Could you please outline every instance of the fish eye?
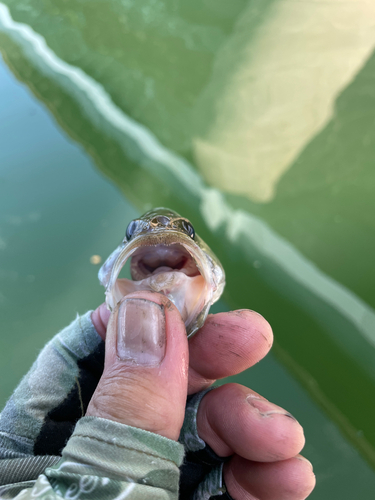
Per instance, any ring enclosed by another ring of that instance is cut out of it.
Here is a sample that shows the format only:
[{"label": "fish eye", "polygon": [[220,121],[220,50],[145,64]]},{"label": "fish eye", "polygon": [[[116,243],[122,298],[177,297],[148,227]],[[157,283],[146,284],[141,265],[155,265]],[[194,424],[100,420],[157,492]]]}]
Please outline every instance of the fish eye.
[{"label": "fish eye", "polygon": [[132,237],[134,233],[137,228],[138,224],[136,220],[132,220],[128,225],[126,231],[126,239],[129,241]]},{"label": "fish eye", "polygon": [[193,239],[195,238],[195,231],[192,225],[189,221],[183,220],[182,219],[181,224],[185,232]]}]

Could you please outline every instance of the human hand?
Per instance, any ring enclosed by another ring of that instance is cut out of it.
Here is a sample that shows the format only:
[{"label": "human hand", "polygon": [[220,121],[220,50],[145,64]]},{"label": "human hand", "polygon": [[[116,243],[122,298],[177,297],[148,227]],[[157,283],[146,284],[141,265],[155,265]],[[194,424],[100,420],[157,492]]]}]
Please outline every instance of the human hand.
[{"label": "human hand", "polygon": [[[130,296],[145,299],[164,306],[167,344],[165,355],[159,366],[150,367],[138,366],[117,360],[113,333],[107,340],[105,371],[89,406],[87,414],[107,418],[155,432],[173,439],[177,439],[182,423],[187,393],[192,394],[208,387],[217,379],[236,374],[252,366],[265,356],[272,344],[272,330],[262,316],[247,310],[209,315],[202,329],[187,343],[184,326],[177,310],[164,296],[147,292],[139,292]],[[246,387],[235,384],[228,384],[207,393],[201,402],[197,417],[198,435],[220,456],[234,455],[224,466],[224,478],[229,494],[236,500],[302,500],[308,496],[316,483],[310,463],[298,454],[304,445],[303,430],[291,415],[281,408],[272,404]],[[103,304],[91,315],[94,326],[104,340],[109,313]],[[187,371],[188,353],[190,358]]]}]

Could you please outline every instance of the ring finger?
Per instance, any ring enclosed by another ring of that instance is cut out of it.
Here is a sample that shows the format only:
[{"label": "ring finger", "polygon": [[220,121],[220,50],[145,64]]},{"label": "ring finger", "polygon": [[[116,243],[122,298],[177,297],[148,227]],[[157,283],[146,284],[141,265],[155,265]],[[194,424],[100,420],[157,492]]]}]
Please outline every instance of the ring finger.
[{"label": "ring finger", "polygon": [[252,462],[235,455],[230,462],[224,465],[224,481],[229,494],[235,500],[304,500],[311,492],[315,485],[315,478],[310,462],[300,455],[287,460],[269,463]]}]

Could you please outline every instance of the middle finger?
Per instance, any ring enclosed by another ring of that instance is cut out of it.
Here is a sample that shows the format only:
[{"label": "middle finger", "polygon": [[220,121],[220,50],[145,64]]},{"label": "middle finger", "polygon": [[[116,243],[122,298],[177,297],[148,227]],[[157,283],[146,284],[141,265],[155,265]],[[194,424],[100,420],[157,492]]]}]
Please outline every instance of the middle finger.
[{"label": "middle finger", "polygon": [[197,418],[198,435],[204,441],[220,456],[227,456],[235,453],[248,460],[260,462],[272,462],[292,458],[302,450],[305,440],[302,427],[293,416],[282,408],[271,403],[246,387],[231,383],[217,388],[207,393],[203,398],[198,409]]}]

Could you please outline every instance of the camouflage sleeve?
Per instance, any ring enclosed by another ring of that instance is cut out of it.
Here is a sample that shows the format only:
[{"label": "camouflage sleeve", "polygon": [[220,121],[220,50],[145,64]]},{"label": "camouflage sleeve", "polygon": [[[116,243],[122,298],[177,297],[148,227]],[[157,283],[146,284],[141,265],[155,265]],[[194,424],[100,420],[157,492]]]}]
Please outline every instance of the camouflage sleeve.
[{"label": "camouflage sleeve", "polygon": [[72,432],[76,423],[85,413],[87,405],[102,373],[104,357],[104,344],[91,322],[91,310],[83,316],[79,317],[47,343],[8,401],[0,416],[0,459],[22,458],[32,455],[61,455],[61,451]]},{"label": "camouflage sleeve", "polygon": [[174,500],[178,499],[179,467],[183,461],[184,450],[181,444],[158,435],[119,423],[95,417],[85,417],[79,420],[71,437],[62,452],[62,458],[55,466],[47,468],[44,474],[40,475],[35,482],[26,482],[0,487],[0,498],[4,499],[29,500],[37,498],[41,500],[75,499],[86,500],[118,500],[128,498],[132,500]]}]

